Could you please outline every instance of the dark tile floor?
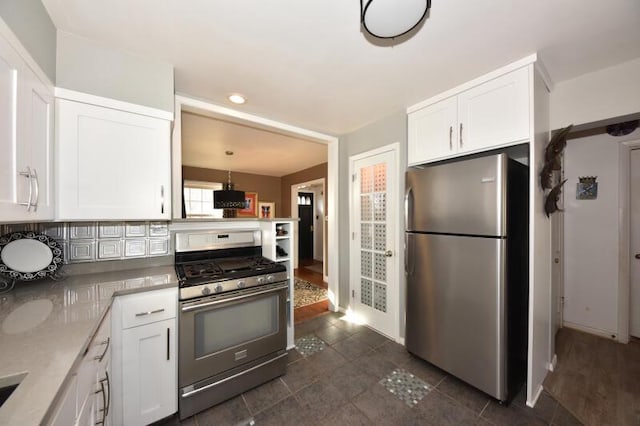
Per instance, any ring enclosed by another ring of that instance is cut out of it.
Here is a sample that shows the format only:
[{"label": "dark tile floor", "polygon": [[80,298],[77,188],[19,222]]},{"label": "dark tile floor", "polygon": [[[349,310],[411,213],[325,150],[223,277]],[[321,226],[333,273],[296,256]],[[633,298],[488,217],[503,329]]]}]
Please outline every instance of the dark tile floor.
[{"label": "dark tile floor", "polygon": [[[575,425],[580,424],[547,393],[542,394],[535,409],[525,407],[523,392],[506,408],[488,396],[458,380],[439,369],[407,353],[404,347],[365,327],[345,322],[340,314],[331,313],[296,326],[296,338],[307,336],[305,343],[308,348],[310,342],[319,342],[323,349],[305,356],[294,350],[290,352],[287,373],[281,377],[183,421],[183,425],[387,425]],[[406,403],[388,389],[380,382],[394,371],[398,371],[424,385],[420,393],[427,393],[421,398]],[[181,424],[173,419],[164,424]]]}]

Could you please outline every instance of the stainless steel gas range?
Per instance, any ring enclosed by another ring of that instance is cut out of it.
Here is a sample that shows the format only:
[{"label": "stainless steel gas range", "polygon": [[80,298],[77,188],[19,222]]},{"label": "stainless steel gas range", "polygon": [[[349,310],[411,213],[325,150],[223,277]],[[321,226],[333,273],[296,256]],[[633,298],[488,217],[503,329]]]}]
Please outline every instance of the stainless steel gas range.
[{"label": "stainless steel gas range", "polygon": [[179,346],[179,416],[183,419],[285,373],[287,328],[286,307],[288,288],[286,267],[261,256],[261,231],[225,231],[177,232],[175,262],[180,287]]}]

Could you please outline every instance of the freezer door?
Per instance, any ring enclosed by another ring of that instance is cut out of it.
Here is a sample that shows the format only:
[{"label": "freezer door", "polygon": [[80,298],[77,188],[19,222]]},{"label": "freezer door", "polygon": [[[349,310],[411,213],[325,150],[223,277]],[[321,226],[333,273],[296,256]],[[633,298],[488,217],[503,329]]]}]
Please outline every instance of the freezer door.
[{"label": "freezer door", "polygon": [[506,170],[508,159],[505,153],[493,156],[484,157],[427,167],[423,169],[411,168],[406,173],[405,223],[408,231],[414,231],[496,236],[506,236],[505,216],[506,208]]},{"label": "freezer door", "polygon": [[506,370],[505,288],[504,263],[505,239],[419,234],[406,234],[406,256],[407,294],[406,317],[406,346],[409,351],[500,400],[505,400],[507,395]]}]

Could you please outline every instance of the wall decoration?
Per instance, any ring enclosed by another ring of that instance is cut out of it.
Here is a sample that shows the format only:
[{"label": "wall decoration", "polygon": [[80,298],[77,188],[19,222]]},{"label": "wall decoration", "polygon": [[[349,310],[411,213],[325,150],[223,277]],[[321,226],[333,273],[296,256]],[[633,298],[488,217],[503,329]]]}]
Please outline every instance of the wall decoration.
[{"label": "wall decoration", "polygon": [[260,218],[269,219],[275,218],[275,203],[273,202],[259,202],[259,206],[258,210],[259,216]]},{"label": "wall decoration", "polygon": [[597,176],[588,176],[584,177],[579,177],[579,182],[577,183],[576,194],[576,199],[581,200],[592,200],[597,199],[598,183],[596,182]]},{"label": "wall decoration", "polygon": [[237,209],[237,217],[258,217],[258,194],[255,192],[245,192],[245,209]]},{"label": "wall decoration", "polygon": [[556,132],[553,136],[545,149],[544,163],[539,175],[541,187],[544,193],[548,189],[550,189],[546,196],[544,207],[545,213],[548,217],[556,211],[562,211],[557,204],[561,195],[561,189],[566,180],[560,182],[562,174],[562,155],[567,143],[567,137],[573,126],[572,124]]},{"label": "wall decoration", "polygon": [[547,217],[550,217],[551,214],[557,211],[563,211],[558,207],[557,203],[559,200],[561,193],[561,187],[565,184],[567,180],[565,179],[554,187],[548,194],[546,198],[544,206]]}]

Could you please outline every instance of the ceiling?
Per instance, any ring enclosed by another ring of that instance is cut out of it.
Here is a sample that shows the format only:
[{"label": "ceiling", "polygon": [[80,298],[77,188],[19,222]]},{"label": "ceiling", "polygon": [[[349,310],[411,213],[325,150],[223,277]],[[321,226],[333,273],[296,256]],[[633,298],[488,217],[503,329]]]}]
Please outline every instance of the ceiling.
[{"label": "ceiling", "polygon": [[[187,112],[182,112],[182,164],[195,167],[241,172],[280,177],[323,163],[327,162],[327,145],[296,138],[247,126]],[[225,151],[235,152],[232,156],[225,155]]]},{"label": "ceiling", "polygon": [[413,36],[394,46],[378,46],[360,32],[358,0],[301,1],[297,0],[181,0],[113,0],[107,1],[65,0],[42,0],[57,28],[154,59],[175,64],[175,91],[225,105],[228,93],[239,92],[247,96],[248,102],[237,109],[290,124],[334,135],[344,134],[443,91],[535,52],[539,53],[554,83],[589,72],[640,57],[640,2],[636,0],[527,0],[434,0],[427,21]]}]

